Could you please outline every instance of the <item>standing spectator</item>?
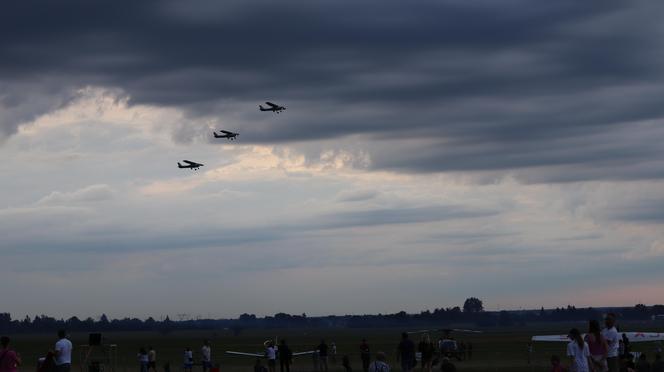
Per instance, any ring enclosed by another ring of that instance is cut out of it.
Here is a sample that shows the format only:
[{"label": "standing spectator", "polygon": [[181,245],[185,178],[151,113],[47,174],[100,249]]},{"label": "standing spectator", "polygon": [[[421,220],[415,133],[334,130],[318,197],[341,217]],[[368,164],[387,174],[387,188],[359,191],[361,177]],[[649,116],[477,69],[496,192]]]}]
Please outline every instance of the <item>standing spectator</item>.
[{"label": "standing spectator", "polygon": [[441,364],[441,372],[455,372],[457,371],[455,366],[448,357],[444,357]]},{"label": "standing spectator", "polygon": [[468,360],[471,360],[472,358],[473,346],[471,342],[468,342],[467,345],[467,352]]},{"label": "standing spectator", "polygon": [[[342,359],[342,365],[344,369],[345,372],[352,372],[352,369],[350,365],[350,360],[348,356],[349,355],[344,355]],[[663,370],[662,372],[664,372]]]},{"label": "standing spectator", "polygon": [[331,350],[331,360],[332,364],[336,364],[337,347],[335,342],[331,342],[330,348]]},{"label": "standing spectator", "polygon": [[530,365],[531,363],[531,358],[533,351],[533,347],[532,342],[529,342],[527,345],[527,364]]},{"label": "standing spectator", "polygon": [[377,352],[376,355],[376,360],[372,363],[370,365],[368,371],[371,372],[387,372],[391,371],[389,366],[386,362],[386,356],[384,352]]},{"label": "standing spectator", "polygon": [[201,349],[202,361],[202,368],[203,372],[207,372],[212,367],[211,356],[211,349],[210,344],[208,340],[204,340],[204,343]]},{"label": "standing spectator", "polygon": [[267,372],[267,370],[261,363],[261,358],[256,358],[256,361],[254,367],[254,372]]},{"label": "standing spectator", "polygon": [[603,330],[602,334],[606,342],[608,347],[607,358],[607,366],[609,372],[619,372],[619,357],[620,337],[617,330],[615,326],[615,315],[612,313],[608,313],[605,318],[605,324],[606,328]]},{"label": "standing spectator", "polygon": [[588,344],[583,339],[578,329],[574,328],[570,330],[568,337],[571,339],[567,347],[567,355],[570,359],[570,370],[576,372],[590,372],[590,354]]},{"label": "standing spectator", "polygon": [[664,363],[662,360],[661,354],[657,353],[655,357],[655,360],[651,366],[651,372],[664,372]]},{"label": "standing spectator", "polygon": [[57,372],[57,367],[55,363],[55,356],[54,352],[50,351],[49,351],[45,357],[41,358],[39,358],[37,372]]},{"label": "standing spectator", "polygon": [[401,365],[402,372],[411,372],[414,366],[415,358],[415,346],[413,342],[408,338],[408,333],[402,333],[402,337],[401,341],[398,346],[397,355],[397,361],[400,361]]},{"label": "standing spectator", "polygon": [[287,345],[286,340],[282,339],[279,346],[278,350],[280,365],[280,372],[290,372],[290,366],[292,363],[292,352]]},{"label": "standing spectator", "polygon": [[565,368],[561,365],[560,359],[557,355],[553,355],[551,358],[551,363],[552,369],[551,367],[551,372],[566,372]]},{"label": "standing spectator", "polygon": [[193,354],[192,350],[188,347],[187,347],[184,352],[183,357],[183,363],[184,371],[187,372],[192,372],[193,362]]},{"label": "standing spectator", "polygon": [[9,348],[10,338],[6,336],[2,336],[0,339],[0,372],[17,372],[18,368],[21,364],[21,360],[20,355],[13,350]]},{"label": "standing spectator", "polygon": [[598,372],[607,372],[608,368],[606,359],[608,352],[608,345],[604,337],[601,333],[599,322],[595,320],[591,320],[589,323],[588,334],[584,337],[589,347],[591,362],[593,371]]},{"label": "standing spectator", "polygon": [[156,363],[156,352],[153,346],[149,346],[148,349],[148,371],[150,371],[157,372]]},{"label": "standing spectator", "polygon": [[622,342],[624,346],[624,355],[631,358],[631,347],[630,342],[626,334],[624,332],[622,335]]},{"label": "standing spectator", "polygon": [[370,361],[370,348],[366,340],[367,339],[362,339],[362,341],[360,347],[360,354],[362,362],[363,370],[363,372],[368,372],[369,365]]},{"label": "standing spectator", "polygon": [[639,372],[651,372],[651,368],[650,364],[647,360],[646,354],[642,353],[641,354],[636,365],[636,371]]},{"label": "standing spectator", "polygon": [[322,372],[328,372],[328,346],[325,342],[325,340],[321,340],[321,342],[318,347],[319,354],[320,370]]},{"label": "standing spectator", "polygon": [[313,353],[312,354],[313,372],[318,372],[319,370],[319,354],[317,350]]},{"label": "standing spectator", "polygon": [[137,356],[139,362],[140,368],[140,372],[146,372],[148,371],[148,367],[149,361],[148,353],[145,348],[141,347]]},{"label": "standing spectator", "polygon": [[55,351],[56,365],[59,372],[69,372],[71,369],[71,355],[73,347],[71,342],[66,338],[66,334],[65,330],[58,330],[58,337],[60,339],[56,342],[54,350]]},{"label": "standing spectator", "polygon": [[434,346],[430,339],[428,332],[422,335],[422,339],[418,345],[418,350],[421,355],[421,372],[431,372],[434,350]]},{"label": "standing spectator", "polygon": [[271,372],[275,372],[276,364],[276,360],[277,354],[273,340],[266,343],[268,344],[267,345],[265,354],[267,359],[268,365],[268,371]]}]

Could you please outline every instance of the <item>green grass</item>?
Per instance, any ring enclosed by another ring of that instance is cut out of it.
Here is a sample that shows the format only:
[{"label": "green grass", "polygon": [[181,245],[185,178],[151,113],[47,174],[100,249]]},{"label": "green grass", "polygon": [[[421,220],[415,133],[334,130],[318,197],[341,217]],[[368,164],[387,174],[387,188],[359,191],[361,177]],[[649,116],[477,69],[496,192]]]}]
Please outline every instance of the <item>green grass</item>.
[{"label": "green grass", "polygon": [[[385,351],[393,371],[399,370],[395,357],[395,349],[399,341],[401,329],[315,329],[311,330],[247,330],[237,337],[228,331],[187,331],[164,334],[149,332],[109,332],[104,334],[105,343],[117,344],[117,371],[138,371],[138,364],[136,356],[140,347],[154,346],[157,353],[160,370],[164,362],[171,361],[171,371],[180,371],[184,347],[192,348],[196,359],[200,359],[200,349],[204,339],[209,339],[212,345],[213,359],[220,364],[222,371],[251,371],[255,359],[224,355],[225,350],[253,352],[261,351],[263,340],[277,336],[287,339],[289,346],[295,351],[312,350],[323,338],[329,343],[334,340],[338,349],[337,364],[330,364],[330,371],[342,371],[341,356],[348,355],[354,371],[361,371],[361,366],[358,347],[362,337],[367,338],[373,352]],[[548,371],[549,357],[553,354],[564,356],[566,344],[562,343],[535,343],[531,365],[527,364],[527,345],[531,336],[535,334],[565,333],[572,326],[580,327],[579,323],[553,326],[491,330],[482,334],[457,334],[456,339],[473,342],[473,360],[455,363],[459,371],[506,371],[517,372]],[[55,335],[12,335],[12,345],[21,355],[24,362],[21,371],[34,371],[37,358],[51,349],[56,340]],[[82,345],[87,343],[87,333],[75,333],[70,336],[75,348],[73,357],[74,371],[80,371],[84,358]],[[292,371],[311,371],[312,363],[310,355],[295,359]],[[636,344],[635,350],[652,354],[653,344]],[[92,353],[91,359],[99,358],[99,353]],[[432,337],[435,341],[441,335],[432,333]],[[418,336],[413,334],[414,341],[418,341]]]}]

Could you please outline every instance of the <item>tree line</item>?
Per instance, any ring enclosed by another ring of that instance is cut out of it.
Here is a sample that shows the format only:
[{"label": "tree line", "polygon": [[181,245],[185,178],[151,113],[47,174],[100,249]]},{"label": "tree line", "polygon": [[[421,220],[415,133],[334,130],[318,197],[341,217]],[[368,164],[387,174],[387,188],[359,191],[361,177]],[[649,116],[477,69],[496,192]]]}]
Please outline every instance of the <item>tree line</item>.
[{"label": "tree line", "polygon": [[466,300],[462,306],[426,310],[415,314],[410,314],[403,311],[387,314],[349,315],[338,316],[334,315],[310,317],[305,314],[295,315],[284,313],[261,317],[245,313],[234,319],[189,319],[181,313],[176,321],[167,316],[156,320],[151,317],[144,319],[133,318],[109,319],[105,314],[96,319],[89,317],[83,320],[75,316],[65,319],[58,319],[45,315],[27,316],[20,320],[12,318],[10,313],[0,313],[0,333],[49,332],[64,329],[74,332],[133,331],[148,331],[169,332],[177,330],[216,329],[227,329],[239,334],[243,329],[286,328],[373,328],[396,327],[408,328],[433,327],[439,328],[454,324],[470,324],[480,327],[510,326],[532,324],[542,322],[556,322],[585,321],[591,319],[598,319],[606,312],[614,312],[623,320],[647,320],[655,316],[664,314],[664,305],[647,306],[643,304],[638,304],[632,307],[606,308],[580,308],[570,305],[553,309],[485,311],[482,301],[472,296]]}]

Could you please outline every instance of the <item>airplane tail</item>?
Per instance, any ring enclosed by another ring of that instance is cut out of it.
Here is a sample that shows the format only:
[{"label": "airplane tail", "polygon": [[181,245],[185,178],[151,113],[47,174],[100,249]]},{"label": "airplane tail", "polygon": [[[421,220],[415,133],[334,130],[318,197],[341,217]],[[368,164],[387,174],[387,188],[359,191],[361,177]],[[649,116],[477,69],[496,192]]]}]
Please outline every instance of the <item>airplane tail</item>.
[{"label": "airplane tail", "polygon": [[269,111],[269,110],[265,108],[261,105],[259,105],[260,112],[261,111]]},{"label": "airplane tail", "polygon": [[183,168],[183,167],[179,162],[177,163],[179,168]]},{"label": "airplane tail", "polygon": [[220,138],[220,136],[215,132],[213,132],[215,138]]}]

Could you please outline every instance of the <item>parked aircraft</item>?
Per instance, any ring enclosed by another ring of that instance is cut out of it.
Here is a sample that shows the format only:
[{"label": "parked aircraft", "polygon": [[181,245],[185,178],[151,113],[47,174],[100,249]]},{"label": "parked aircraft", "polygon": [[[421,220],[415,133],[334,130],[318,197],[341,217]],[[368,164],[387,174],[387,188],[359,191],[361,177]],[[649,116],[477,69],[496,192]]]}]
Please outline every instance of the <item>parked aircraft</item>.
[{"label": "parked aircraft", "polygon": [[204,164],[198,163],[192,161],[186,160],[183,160],[183,162],[187,164],[183,165],[178,162],[178,168],[188,168],[194,170],[198,170],[199,167],[204,166]]},{"label": "parked aircraft", "polygon": [[217,134],[216,132],[213,132],[215,138],[226,138],[229,140],[235,140],[238,135],[239,137],[239,133],[236,133],[224,130],[220,130],[221,134]]},{"label": "parked aircraft", "polygon": [[[630,342],[639,342],[660,341],[664,340],[664,333],[650,332],[618,332],[622,335],[625,335]],[[537,335],[532,337],[532,341],[537,342],[570,342],[568,335]],[[585,334],[582,334],[582,337],[585,337]]]},{"label": "parked aircraft", "polygon": [[[233,355],[244,356],[248,356],[256,358],[266,358],[266,351],[261,352],[257,352],[253,353],[249,352],[229,351],[225,351],[226,354]],[[275,340],[266,340],[263,344],[265,350],[271,343],[277,352],[278,357],[278,344],[275,337]],[[316,350],[310,350],[312,351],[296,352],[292,352],[293,357],[297,356],[313,354],[319,352]]]},{"label": "parked aircraft", "polygon": [[259,105],[260,112],[261,111],[271,111],[276,113],[280,113],[282,111],[286,109],[286,107],[282,106],[269,102],[265,102],[269,107],[266,108],[261,105]]}]

